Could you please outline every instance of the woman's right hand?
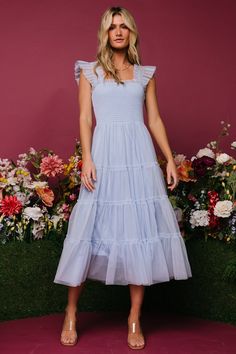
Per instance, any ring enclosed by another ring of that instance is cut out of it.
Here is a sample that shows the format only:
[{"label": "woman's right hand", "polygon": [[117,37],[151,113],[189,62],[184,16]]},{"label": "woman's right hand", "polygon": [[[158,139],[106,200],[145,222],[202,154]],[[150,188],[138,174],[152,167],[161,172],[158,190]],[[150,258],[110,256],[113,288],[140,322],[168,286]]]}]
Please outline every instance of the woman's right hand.
[{"label": "woman's right hand", "polygon": [[92,180],[96,181],[96,168],[94,163],[92,159],[91,158],[87,158],[82,160],[82,164],[81,179],[82,182],[89,191],[93,191],[95,188],[94,184],[92,181]]}]

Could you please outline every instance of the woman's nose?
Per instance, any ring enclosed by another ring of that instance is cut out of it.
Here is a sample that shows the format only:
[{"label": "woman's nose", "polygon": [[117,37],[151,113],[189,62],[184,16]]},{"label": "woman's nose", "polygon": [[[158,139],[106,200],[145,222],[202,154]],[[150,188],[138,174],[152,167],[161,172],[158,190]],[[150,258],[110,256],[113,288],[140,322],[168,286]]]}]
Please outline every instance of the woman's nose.
[{"label": "woman's nose", "polygon": [[117,28],[116,33],[116,35],[120,35],[121,33],[121,29],[119,28]]}]

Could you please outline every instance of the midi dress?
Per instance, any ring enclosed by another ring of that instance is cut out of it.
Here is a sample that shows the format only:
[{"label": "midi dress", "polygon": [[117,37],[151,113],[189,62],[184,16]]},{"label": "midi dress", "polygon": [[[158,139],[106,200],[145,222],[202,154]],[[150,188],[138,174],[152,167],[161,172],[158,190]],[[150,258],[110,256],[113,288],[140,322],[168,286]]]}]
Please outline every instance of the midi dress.
[{"label": "midi dress", "polygon": [[164,175],[159,165],[151,136],[147,127],[144,122],[143,106],[146,94],[146,88],[149,81],[156,71],[156,66],[134,64],[134,69],[133,79],[125,80],[123,85],[118,83],[113,79],[105,79],[105,73],[101,66],[97,67],[95,73],[93,69],[96,61],[76,60],[74,67],[75,79],[79,85],[81,69],[91,85],[91,98],[96,124],[93,132],[91,148],[91,156],[96,168],[95,190],[89,191],[82,183],[77,200],[71,212],[66,236],[63,243],[63,248],[54,280],[55,283],[71,286],[78,286],[87,279],[92,279],[108,284],[126,285],[131,284],[146,285],[168,281],[172,279],[178,280],[190,278],[192,275],[184,240],[181,234],[175,213],[168,197]]}]

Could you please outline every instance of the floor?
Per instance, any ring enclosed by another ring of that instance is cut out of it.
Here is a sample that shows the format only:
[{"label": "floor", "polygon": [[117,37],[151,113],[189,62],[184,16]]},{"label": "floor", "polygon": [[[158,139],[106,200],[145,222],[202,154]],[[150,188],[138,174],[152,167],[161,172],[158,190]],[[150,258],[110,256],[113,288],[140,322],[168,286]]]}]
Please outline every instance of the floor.
[{"label": "floor", "polygon": [[[79,339],[76,346],[72,347],[66,347],[60,344],[59,340],[61,328],[63,322],[64,314],[59,314],[16,320],[0,322],[0,354],[56,354],[61,353],[94,354],[124,354],[134,352],[126,346],[127,333],[126,320],[126,313],[115,313],[107,312],[103,313],[85,312],[79,312],[78,323],[78,331]],[[146,340],[146,344],[145,348],[139,351],[140,353],[159,354],[236,354],[236,326],[219,322],[210,321],[176,314],[156,313],[144,313],[142,317],[142,326]]]}]

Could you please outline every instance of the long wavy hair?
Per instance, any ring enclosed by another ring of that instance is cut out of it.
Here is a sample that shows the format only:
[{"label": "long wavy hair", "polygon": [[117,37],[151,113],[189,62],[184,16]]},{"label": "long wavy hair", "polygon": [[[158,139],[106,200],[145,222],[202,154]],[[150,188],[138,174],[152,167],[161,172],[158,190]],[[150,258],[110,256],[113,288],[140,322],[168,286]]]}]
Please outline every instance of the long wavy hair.
[{"label": "long wavy hair", "polygon": [[113,16],[117,14],[123,15],[125,25],[127,26],[130,31],[129,42],[126,55],[128,61],[132,64],[141,64],[139,52],[139,36],[137,28],[135,21],[133,17],[129,11],[123,7],[112,7],[108,8],[102,16],[99,30],[98,31],[98,48],[96,57],[97,61],[96,65],[94,67],[94,71],[100,65],[104,71],[105,77],[109,76],[113,77],[116,82],[123,84],[123,83],[119,78],[116,70],[113,64],[112,59],[114,51],[109,42],[108,32],[113,20]]}]

